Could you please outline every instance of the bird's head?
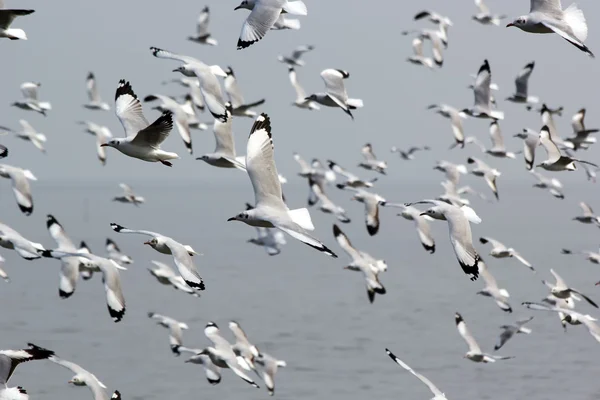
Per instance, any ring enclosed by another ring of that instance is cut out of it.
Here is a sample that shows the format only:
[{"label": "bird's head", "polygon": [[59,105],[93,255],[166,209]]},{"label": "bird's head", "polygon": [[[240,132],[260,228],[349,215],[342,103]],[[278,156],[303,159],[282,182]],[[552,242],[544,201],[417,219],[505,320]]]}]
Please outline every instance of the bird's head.
[{"label": "bird's head", "polygon": [[150,240],[143,243],[146,245],[148,245],[154,248],[159,244],[158,238],[154,237]]},{"label": "bird's head", "polygon": [[118,148],[121,143],[122,139],[120,138],[114,138],[116,139],[112,139],[106,142],[101,144],[100,147],[111,147]]},{"label": "bird's head", "polygon": [[250,216],[249,215],[248,210],[240,213],[235,216],[228,219],[227,221],[239,221],[244,222],[248,220]]},{"label": "bird's head", "polygon": [[506,25],[506,27],[515,27],[520,28],[526,25],[527,25],[529,20],[527,16],[520,16],[512,22]]},{"label": "bird's head", "polygon": [[75,375],[67,382],[70,384],[72,384],[76,386],[85,386],[86,384],[83,379],[79,375]]},{"label": "bird's head", "polygon": [[238,6],[234,8],[234,10],[243,9],[253,10],[255,4],[255,0],[243,0]]},{"label": "bird's head", "polygon": [[173,70],[173,72],[179,72],[185,76],[188,77],[195,77],[195,75],[193,71],[188,67],[185,65],[183,65]]}]

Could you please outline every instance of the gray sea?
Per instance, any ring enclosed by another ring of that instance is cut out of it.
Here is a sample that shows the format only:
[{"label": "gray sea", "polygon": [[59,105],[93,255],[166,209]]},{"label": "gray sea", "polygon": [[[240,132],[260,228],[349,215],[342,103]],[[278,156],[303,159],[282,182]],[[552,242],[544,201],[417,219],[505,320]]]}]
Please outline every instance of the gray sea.
[{"label": "gray sea", "polygon": [[[381,210],[381,231],[374,237],[369,237],[364,226],[362,205],[348,200],[350,195],[333,188],[328,192],[347,209],[354,222],[342,227],[356,246],[386,260],[390,269],[379,276],[388,293],[369,305],[361,273],[342,270],[347,258],[332,238],[333,218],[312,210],[317,236],[341,256],[334,260],[290,238],[279,256],[270,257],[260,248],[244,242],[254,234],[254,229],[226,219],[240,211],[253,192],[244,177],[228,182],[130,182],[138,193],[146,197],[147,203],[138,208],[109,201],[118,192],[115,182],[42,181],[35,183],[36,210],[30,218],[19,214],[9,191],[1,192],[2,220],[29,238],[50,247],[54,245],[45,228],[45,215],[52,212],[74,240],[85,240],[96,254],[103,255],[105,238],[112,237],[136,262],[121,274],[128,309],[122,323],[114,324],[108,315],[100,276],[86,282],[80,281],[74,296],[62,301],[57,294],[59,262],[54,260],[23,261],[13,252],[2,250],[12,282],[0,285],[2,348],[18,348],[31,341],[91,370],[112,390],[119,389],[125,399],[173,399],[177,398],[252,399],[269,398],[265,388],[254,389],[225,369],[221,384],[210,387],[200,366],[184,364],[185,357],[174,357],[169,348],[167,331],[147,318],[147,311],[162,313],[188,323],[191,329],[184,332],[184,343],[193,348],[209,344],[203,333],[204,324],[214,320],[228,336],[227,321],[237,319],[256,346],[288,363],[276,376],[276,399],[431,398],[428,388],[385,356],[386,347],[429,378],[451,399],[596,399],[600,395],[597,364],[600,348],[584,327],[571,327],[564,333],[555,314],[525,310],[519,303],[540,300],[547,292],[540,280],[550,278],[549,269],[554,268],[573,286],[600,301],[594,282],[600,279],[599,268],[578,257],[561,256],[560,248],[593,249],[597,247],[600,229],[570,220],[579,213],[577,201],[593,187],[581,180],[568,186],[566,200],[553,199],[547,192],[531,188],[529,183],[499,182],[501,201],[495,204],[472,199],[483,223],[472,228],[474,237],[490,235],[518,249],[539,270],[536,275],[516,261],[485,258],[500,286],[509,289],[514,313],[504,314],[491,299],[476,295],[483,282],[471,282],[460,270],[448,241],[446,223],[432,223],[438,250],[432,256],[422,249],[411,222],[396,216],[396,209]],[[135,228],[159,231],[193,247],[205,255],[194,257],[207,288],[199,299],[158,284],[147,271],[151,260],[172,261],[143,244],[144,236],[115,234],[108,225],[113,221]],[[25,386],[33,399],[89,399],[87,389],[68,386],[72,373],[47,361],[20,365],[10,383]],[[516,358],[483,366],[462,358],[467,349],[454,324],[454,312],[460,312],[484,351],[491,351],[500,331],[499,326],[534,314],[532,335],[515,337],[499,352]],[[432,181],[394,185],[389,178],[376,189],[391,201],[409,202],[430,196],[438,189]],[[292,208],[303,206],[308,188],[291,175],[291,182],[283,188]],[[579,310],[595,313],[588,305],[580,303]],[[481,255],[490,250],[476,243]]]}]

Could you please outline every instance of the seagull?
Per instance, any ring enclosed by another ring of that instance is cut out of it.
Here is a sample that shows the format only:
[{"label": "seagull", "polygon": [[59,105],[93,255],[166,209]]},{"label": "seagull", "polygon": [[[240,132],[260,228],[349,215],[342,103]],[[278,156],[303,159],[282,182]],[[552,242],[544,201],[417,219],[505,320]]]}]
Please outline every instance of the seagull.
[{"label": "seagull", "polygon": [[302,27],[299,19],[287,18],[285,13],[281,13],[278,18],[270,29],[271,30],[288,30],[286,29],[298,30]]},{"label": "seagull", "polygon": [[157,321],[157,324],[166,328],[169,329],[169,335],[170,347],[173,353],[177,355],[180,355],[179,349],[182,345],[182,330],[190,329],[186,323],[180,322],[170,317],[159,314],[153,312],[149,312],[148,317]]},{"label": "seagull", "polygon": [[213,363],[208,355],[204,354],[201,354],[203,350],[201,349],[189,348],[182,346],[179,347],[179,351],[194,354],[184,363],[189,363],[202,365],[205,371],[205,375],[208,381],[211,385],[215,385],[220,383],[221,379],[220,368]]},{"label": "seagull", "polygon": [[248,338],[238,322],[234,321],[230,321],[228,326],[236,338],[236,343],[232,347],[232,349],[236,355],[239,364],[246,370],[255,370],[254,359],[260,355],[257,347],[249,342]]},{"label": "seagull", "polygon": [[392,353],[389,349],[385,348],[386,352],[389,357],[395,362],[403,368],[408,371],[415,376],[422,382],[427,385],[430,390],[435,396],[430,400],[446,400],[445,394],[440,391],[429,379],[419,373],[415,371],[409,366]]},{"label": "seagull", "polygon": [[[28,110],[35,111],[45,116],[46,116],[46,111],[51,110],[51,104],[48,102],[40,102],[38,99],[38,90],[41,85],[41,83],[26,82],[20,85],[20,89],[23,96],[23,100],[11,103],[11,105],[24,110]],[[0,9],[0,12],[4,11]]]},{"label": "seagull", "polygon": [[20,131],[13,131],[17,137],[26,141],[30,141],[34,146],[42,152],[45,153],[46,151],[43,145],[47,140],[46,136],[42,133],[35,130],[28,121],[21,119],[19,122],[21,126],[22,130]]},{"label": "seagull", "polygon": [[318,104],[314,101],[308,100],[304,90],[300,85],[297,80],[297,74],[293,66],[288,68],[288,73],[290,81],[296,92],[296,99],[292,105],[302,109],[315,110],[319,110],[320,108]]},{"label": "seagull", "polygon": [[195,297],[200,297],[197,291],[188,286],[180,275],[175,274],[171,267],[161,262],[152,260],[152,264],[156,267],[152,268],[148,268],[148,270],[158,281],[160,283],[164,285],[169,285],[173,287],[186,293],[190,294]]},{"label": "seagull", "polygon": [[254,387],[259,389],[259,387],[242,369],[234,352],[230,343],[220,335],[219,327],[213,322],[209,322],[205,327],[204,332],[206,336],[214,345],[206,348],[200,353],[209,356],[211,361],[218,367],[223,368],[229,368],[239,377]]},{"label": "seagull", "polygon": [[596,341],[600,342],[600,326],[594,322],[596,319],[588,315],[584,315],[579,313],[572,310],[554,306],[548,306],[543,304],[528,302],[524,302],[523,305],[530,309],[535,310],[554,311],[567,316],[570,321],[573,320],[585,325],[589,332],[594,338]]},{"label": "seagull", "polygon": [[238,157],[236,156],[233,133],[232,131],[231,104],[232,103],[226,102],[227,118],[227,122],[222,122],[219,120],[215,119],[213,131],[216,142],[216,146],[214,152],[203,155],[195,159],[201,160],[210,165],[221,168],[236,168],[246,172],[245,160],[244,156]]},{"label": "seagull", "polygon": [[[470,201],[468,199],[462,198],[457,187],[452,181],[447,180],[440,183],[445,190],[445,193],[441,195],[436,198],[437,200],[441,200],[447,203],[455,205],[459,207],[470,204]],[[467,185],[466,189],[470,189]]]},{"label": "seagull", "polygon": [[532,330],[523,326],[534,318],[533,317],[523,320],[518,320],[515,324],[509,325],[503,325],[499,327],[504,330],[501,333],[497,343],[494,347],[495,352],[496,351],[503,347],[507,341],[511,339],[515,334],[531,334]]},{"label": "seagull", "polygon": [[311,179],[309,179],[309,185],[311,189],[311,192],[315,197],[318,203],[320,201],[319,209],[323,212],[329,214],[333,214],[339,221],[343,223],[348,223],[352,220],[346,215],[346,211],[341,207],[332,202],[323,191],[323,186]]},{"label": "seagull", "polygon": [[539,98],[534,96],[528,96],[528,82],[531,75],[533,71],[535,66],[535,62],[530,62],[521,70],[517,76],[515,81],[516,89],[515,93],[505,100],[510,101],[516,103],[520,103],[535,104],[539,102]]},{"label": "seagull", "polygon": [[[563,140],[559,137],[553,115],[557,114],[555,110],[550,109],[545,103],[539,110],[542,120],[542,125],[546,125],[549,131],[550,137],[555,143],[559,145],[563,145]],[[558,109],[562,111],[562,107]],[[562,115],[561,113],[557,115]]]},{"label": "seagull", "polygon": [[103,144],[105,144],[113,138],[111,131],[106,126],[102,126],[92,122],[86,121],[79,121],[78,123],[86,126],[86,132],[91,134],[96,137],[96,145],[97,155],[102,165],[106,165],[106,153]]},{"label": "seagull", "polygon": [[192,57],[177,54],[161,49],[154,47],[149,47],[152,53],[156,58],[170,59],[179,61],[182,65],[173,71],[179,72],[188,77],[197,77],[199,81],[201,94],[205,103],[213,117],[226,123],[225,100],[217,76],[226,77],[226,73],[217,65],[209,66],[198,60]]},{"label": "seagull", "polygon": [[144,102],[151,102],[156,100],[160,100],[160,104],[154,108],[164,113],[170,113],[179,134],[183,141],[186,148],[190,154],[193,154],[192,141],[189,123],[190,116],[183,108],[183,106],[173,99],[167,96],[159,94],[151,94],[144,98]]},{"label": "seagull", "polygon": [[[351,263],[344,267],[344,269],[362,272],[366,282],[367,291],[369,302],[373,304],[376,294],[386,294],[386,290],[379,280],[379,273],[383,270],[387,269],[387,266],[383,260],[376,260],[369,255],[360,251],[353,247],[347,236],[340,230],[338,226],[334,224],[333,227],[333,233],[336,240],[340,246],[352,259]],[[385,265],[385,269],[381,268]]]},{"label": "seagull", "polygon": [[145,202],[144,197],[136,195],[130,186],[124,183],[120,183],[119,186],[123,191],[123,194],[119,196],[115,196],[112,201],[123,203],[128,203],[132,204],[137,207]]},{"label": "seagull", "polygon": [[[73,257],[60,258],[61,264],[59,287],[58,291],[60,299],[65,299],[71,297],[75,291],[77,282],[80,275],[80,266],[85,263],[85,259]],[[46,224],[49,233],[57,245],[57,250],[73,253],[79,253],[78,249],[70,238],[66,233],[63,227],[54,216],[49,214],[47,215]]]},{"label": "seagull", "polygon": [[[334,182],[336,178],[335,172],[329,169],[326,169],[318,159],[313,159],[310,165],[297,153],[293,153],[294,160],[300,165],[301,171],[297,174],[302,177],[310,179],[330,182]],[[310,203],[311,206],[316,203]]]},{"label": "seagull", "polygon": [[169,254],[173,256],[175,264],[181,276],[189,286],[195,289],[204,290],[205,285],[194,264],[190,255],[197,254],[191,247],[180,243],[171,238],[154,232],[143,230],[133,230],[111,222],[111,227],[115,232],[122,233],[140,234],[152,237],[152,239],[143,243],[150,246],[157,251],[163,254]]},{"label": "seagull", "polygon": [[446,178],[456,186],[459,182],[461,174],[467,174],[468,171],[465,165],[459,164],[454,164],[450,162],[442,160],[443,161],[438,161],[434,167],[435,170],[439,170],[445,174]]},{"label": "seagull", "polygon": [[47,359],[55,353],[53,351],[28,343],[29,348],[20,350],[0,350],[0,399],[7,400],[28,400],[29,398],[25,389],[20,386],[9,388],[7,384],[17,366],[22,363],[30,361]]},{"label": "seagull", "polygon": [[425,18],[429,19],[433,23],[438,24],[444,24],[448,26],[453,26],[452,21],[447,17],[437,13],[433,11],[424,10],[417,13],[413,18],[415,21],[420,20]]},{"label": "seagull", "polygon": [[378,160],[376,156],[373,151],[372,146],[369,142],[361,148],[361,152],[365,160],[357,165],[363,168],[369,170],[375,171],[385,175],[385,169],[387,169],[387,163],[384,161]]},{"label": "seagull", "polygon": [[128,265],[133,263],[133,259],[129,256],[123,253],[120,249],[118,245],[111,239],[107,237],[105,248],[106,246],[107,258],[112,260],[116,262],[120,265]]},{"label": "seagull", "polygon": [[431,254],[435,253],[435,242],[431,234],[430,225],[429,227],[428,221],[433,220],[429,217],[421,215],[421,211],[415,207],[402,204],[386,203],[381,206],[402,208],[401,214],[397,214],[407,220],[413,221],[423,248]]},{"label": "seagull", "polygon": [[555,197],[561,199],[565,198],[564,194],[561,189],[563,188],[562,184],[558,179],[554,178],[549,178],[544,176],[536,171],[532,170],[531,173],[538,181],[533,186],[537,188],[548,189],[551,194]]},{"label": "seagull", "polygon": [[560,0],[530,0],[530,10],[529,14],[521,16],[510,23],[505,27],[516,27],[526,32],[539,34],[556,33],[576,47],[590,56],[595,57],[591,51],[584,43],[588,35],[588,29],[585,17],[583,13],[574,2],[563,11]]},{"label": "seagull", "polygon": [[250,14],[247,18],[242,27],[241,33],[237,43],[237,50],[244,49],[261,40],[284,12],[294,15],[299,15],[303,16],[307,15],[307,7],[302,1],[272,0],[244,0],[233,10],[244,9],[252,10]]},{"label": "seagull", "polygon": [[581,148],[587,149],[591,144],[596,143],[596,138],[588,136],[593,133],[597,133],[600,129],[586,129],[584,121],[586,113],[586,109],[582,107],[572,118],[572,124],[573,132],[575,136],[564,140],[565,145],[574,150],[577,150]]},{"label": "seagull", "polygon": [[255,208],[244,211],[228,219],[228,221],[240,221],[254,227],[277,228],[308,245],[335,258],[338,257],[320,241],[309,235],[307,231],[314,229],[308,210],[304,208],[290,211],[282,198],[281,184],[279,180],[274,158],[274,149],[271,128],[271,121],[267,114],[263,113],[257,117],[252,127],[247,143],[246,166],[248,174],[254,190],[256,204]]},{"label": "seagull", "polygon": [[143,114],[141,103],[133,91],[129,82],[120,79],[115,98],[115,106],[116,114],[120,121],[128,137],[112,139],[101,145],[101,147],[112,147],[116,149],[127,156],[149,162],[160,162],[164,165],[171,167],[172,163],[167,160],[178,159],[179,157],[176,153],[166,152],[160,149],[160,145],[168,136],[173,126],[172,114],[169,112],[164,113],[150,125]]},{"label": "seagull", "polygon": [[469,331],[467,327],[465,322],[462,317],[459,313],[455,313],[455,320],[457,328],[460,334],[467,343],[469,350],[464,357],[472,361],[477,362],[481,362],[485,363],[494,362],[498,360],[504,360],[514,358],[512,357],[506,357],[498,356],[487,354],[482,352],[479,346]]},{"label": "seagull", "polygon": [[4,164],[0,164],[0,177],[11,179],[13,192],[18,206],[22,213],[28,216],[33,212],[33,200],[30,187],[28,180],[37,180],[37,179],[30,170],[28,170]]},{"label": "seagull", "polygon": [[210,15],[210,11],[208,6],[205,6],[200,13],[197,20],[196,36],[188,36],[187,39],[196,43],[209,45],[213,46],[217,46],[218,44],[217,40],[213,38],[209,31]]},{"label": "seagull", "polygon": [[481,24],[486,25],[492,24],[498,26],[499,26],[502,19],[506,18],[506,15],[491,14],[488,7],[484,4],[483,0],[475,0],[475,5],[478,7],[479,11],[477,14],[471,18]]},{"label": "seagull", "polygon": [[273,396],[274,395],[275,387],[274,378],[278,368],[286,367],[287,363],[283,360],[279,360],[266,353],[262,352],[256,357],[255,362],[261,367],[259,370],[259,375],[264,382],[270,395]]},{"label": "seagull", "polygon": [[349,190],[355,193],[351,200],[355,200],[365,205],[365,221],[367,230],[370,236],[374,236],[379,230],[380,221],[379,218],[379,205],[386,202],[385,198],[377,194],[369,192],[361,188],[354,188],[350,186],[337,186],[341,189]]},{"label": "seagull", "polygon": [[492,257],[497,258],[515,258],[530,269],[535,272],[535,270],[530,263],[526,260],[517,252],[512,248],[508,248],[502,243],[492,238],[488,237],[480,237],[479,241],[483,244],[491,244],[492,248],[489,253]]},{"label": "seagull", "polygon": [[470,109],[463,109],[462,112],[472,117],[479,118],[483,118],[500,120],[504,119],[504,114],[502,111],[492,110],[491,105],[490,85],[492,77],[490,68],[487,58],[480,68],[477,75],[473,89],[474,93],[474,107]]},{"label": "seagull", "polygon": [[0,222],[0,246],[7,249],[14,250],[23,258],[27,260],[33,260],[41,257],[38,251],[43,251],[44,247],[39,243],[33,242],[25,238],[19,233],[7,225]]},{"label": "seagull", "polygon": [[594,167],[598,167],[597,165],[590,162],[572,158],[568,156],[563,156],[555,143],[551,138],[549,128],[545,125],[542,129],[539,136],[540,144],[545,148],[548,159],[537,165],[537,166],[549,171],[566,171],[564,170],[572,171],[576,170],[575,162],[590,165]]},{"label": "seagull", "polygon": [[8,274],[1,268],[5,266],[4,265],[6,260],[0,254],[0,278],[2,278],[5,282],[9,283],[10,281]]},{"label": "seagull", "polygon": [[110,106],[105,102],[103,102],[98,92],[95,76],[92,72],[89,72],[86,81],[86,88],[88,93],[89,101],[87,104],[84,104],[84,107],[91,110],[102,110],[106,111],[110,110]]},{"label": "seagull", "polygon": [[484,153],[500,158],[509,158],[514,159],[516,158],[516,154],[512,152],[508,152],[504,144],[504,140],[502,134],[499,124],[497,120],[493,120],[490,125],[490,135],[492,142],[492,146],[490,149],[486,149]]},{"label": "seagull", "polygon": [[486,163],[481,160],[476,158],[471,157],[466,161],[470,164],[476,164],[476,167],[470,172],[474,175],[479,177],[483,177],[488,185],[492,190],[497,200],[499,200],[498,188],[497,187],[496,180],[501,174],[497,169],[489,167]]},{"label": "seagull", "polygon": [[460,111],[453,107],[445,104],[433,104],[428,107],[428,109],[433,109],[437,113],[451,120],[451,124],[453,135],[456,142],[450,147],[453,148],[459,145],[464,149],[465,140],[462,122],[462,118],[466,118],[466,114],[464,112]]},{"label": "seagull", "polygon": [[459,207],[437,200],[424,200],[418,202],[406,204],[408,206],[419,204],[433,204],[434,206],[421,213],[421,216],[428,216],[433,219],[440,220],[447,220],[449,229],[450,241],[460,266],[465,274],[470,275],[472,281],[476,280],[479,274],[479,264],[483,261],[473,246],[470,226],[470,222],[477,224],[482,221],[472,208],[465,206]]},{"label": "seagull", "polygon": [[[77,386],[87,386],[93,394],[95,400],[110,400],[104,389],[108,388],[103,383],[98,380],[96,376],[75,363],[67,361],[53,355],[48,358],[49,361],[62,366],[70,370],[77,375],[67,382]],[[115,400],[121,398],[119,391],[115,391],[110,399]]]},{"label": "seagull", "polygon": [[596,264],[600,264],[600,249],[596,252],[592,251],[577,251],[575,252],[571,250],[567,249],[562,249],[561,253],[564,254],[582,254],[586,256],[586,259],[592,263]]},{"label": "seagull", "polygon": [[225,90],[230,100],[232,107],[232,115],[237,116],[243,116],[253,118],[258,114],[250,109],[261,105],[265,102],[265,98],[251,103],[246,103],[241,93],[241,91],[238,85],[236,77],[232,68],[228,67],[225,71],[226,75],[224,82]]},{"label": "seagull", "polygon": [[398,153],[400,157],[404,160],[414,160],[415,158],[413,154],[417,152],[418,151],[426,151],[430,150],[430,147],[426,146],[420,147],[414,146],[406,150],[404,150],[400,149],[395,146],[394,145],[391,149],[392,154],[393,153]]},{"label": "seagull", "polygon": [[43,257],[60,259],[70,257],[75,257],[84,261],[85,266],[90,269],[98,270],[102,273],[108,311],[114,322],[117,323],[121,321],[126,311],[126,305],[124,296],[122,290],[120,274],[118,269],[125,269],[114,261],[107,258],[101,257],[91,254],[66,252],[57,250],[45,250],[40,252]]},{"label": "seagull", "polygon": [[354,120],[351,110],[363,107],[363,101],[360,99],[354,99],[348,98],[345,87],[344,82],[351,75],[347,71],[335,69],[324,69],[320,75],[324,82],[326,87],[326,93],[318,93],[310,95],[306,99],[328,107],[338,107],[340,108]]},{"label": "seagull", "polygon": [[308,52],[314,50],[315,47],[311,45],[300,45],[293,50],[292,54],[288,56],[280,55],[276,59],[282,63],[287,64],[290,68],[297,67],[304,67],[305,63],[301,58]]},{"label": "seagull", "polygon": [[5,9],[1,8],[0,11],[0,38],[7,38],[11,40],[28,40],[27,36],[24,30],[17,28],[10,28],[10,26],[16,17],[28,15],[36,11],[35,10],[27,9]]},{"label": "seagull", "polygon": [[[258,226],[255,227],[257,233],[257,237],[249,239],[247,242],[263,247],[264,247],[267,254],[271,256],[278,255],[281,251],[281,247],[286,244],[285,236],[282,231],[274,229],[270,229]],[[247,210],[250,210],[254,208],[251,204],[246,203]]]},{"label": "seagull", "polygon": [[560,299],[568,299],[574,297],[574,294],[583,297],[588,303],[596,308],[599,308],[597,304],[588,297],[580,292],[572,288],[569,288],[565,281],[551,268],[550,271],[556,279],[556,283],[557,284],[553,285],[548,282],[544,280],[543,283],[548,286],[551,290],[551,294],[556,297]]},{"label": "seagull", "polygon": [[479,271],[484,281],[486,286],[482,290],[476,293],[484,296],[493,298],[500,309],[508,313],[512,313],[512,309],[509,303],[508,304],[508,299],[510,296],[507,290],[502,288],[499,288],[495,278],[488,269],[484,262],[480,262],[479,267]]},{"label": "seagull", "polygon": [[[587,164],[583,163],[581,165],[583,168],[586,174],[587,179],[593,183],[597,182],[596,181],[597,174],[596,174],[600,169],[600,167],[591,166]],[[573,155],[568,149],[564,149],[565,154],[568,156],[572,158],[574,156]]]},{"label": "seagull", "polygon": [[373,183],[378,179],[376,178],[369,181],[362,180],[355,175],[346,170],[333,161],[328,160],[328,165],[331,170],[335,173],[344,176],[347,180],[342,184],[337,184],[338,188],[350,187],[355,188],[359,188],[364,187],[369,188],[373,187]]},{"label": "seagull", "polygon": [[[172,82],[178,83],[182,86],[186,87],[189,91],[188,95],[193,105],[202,111],[205,109],[205,106],[202,94],[200,88],[200,82],[198,78],[194,75],[193,77],[183,76],[179,78],[173,79],[163,82],[165,84]],[[195,115],[193,108],[191,113]]]},{"label": "seagull", "polygon": [[539,135],[536,131],[526,128],[524,128],[522,132],[516,134],[512,137],[517,137],[524,140],[524,146],[523,151],[526,168],[527,170],[532,171],[534,164],[535,152],[540,142]]},{"label": "seagull", "polygon": [[421,65],[430,68],[434,68],[434,60],[431,58],[423,56],[423,40],[421,37],[413,38],[412,45],[413,51],[413,55],[407,58],[407,61],[417,65]]},{"label": "seagull", "polygon": [[[419,36],[420,40],[428,39],[430,40],[432,48],[433,61],[440,69],[443,65],[443,50],[447,45],[447,36],[445,41],[443,39],[446,35],[444,29],[440,30],[433,30],[425,29],[420,31]],[[417,56],[418,56],[417,49],[413,39],[413,47]],[[444,32],[444,33],[440,34],[440,32]],[[427,63],[431,61],[426,61]]]}]

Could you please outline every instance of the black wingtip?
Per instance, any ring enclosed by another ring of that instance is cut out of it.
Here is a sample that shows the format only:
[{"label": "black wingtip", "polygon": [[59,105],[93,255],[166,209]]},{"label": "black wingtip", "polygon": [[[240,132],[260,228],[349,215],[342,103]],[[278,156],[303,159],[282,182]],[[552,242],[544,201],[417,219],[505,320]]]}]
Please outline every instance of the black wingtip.
[{"label": "black wingtip", "polygon": [[436,249],[435,244],[434,244],[430,246],[426,244],[423,243],[422,246],[423,244],[424,249],[430,253],[430,254],[434,254]]},{"label": "black wingtip", "polygon": [[456,312],[455,315],[455,321],[456,325],[457,325],[462,322],[464,322],[464,320],[461,315],[460,313]]},{"label": "black wingtip", "polygon": [[269,138],[272,138],[271,131],[271,122],[269,116],[265,113],[261,113],[257,118],[252,126],[250,135],[251,135],[258,130],[264,130],[266,131]]},{"label": "black wingtip", "polygon": [[18,204],[19,208],[24,214],[28,216],[32,214],[33,210],[33,204],[29,207]]},{"label": "black wingtip", "polygon": [[32,359],[46,359],[51,356],[55,355],[54,351],[38,346],[32,343],[28,343],[29,348],[25,350],[34,358]]},{"label": "black wingtip", "polygon": [[67,298],[71,297],[74,292],[66,292],[59,288],[59,297],[62,299],[67,299]]},{"label": "black wingtip", "polygon": [[86,78],[88,80],[95,79],[94,73],[93,72],[89,72]]},{"label": "black wingtip", "polygon": [[121,96],[126,95],[130,95],[136,99],[137,99],[137,95],[133,92],[130,82],[123,79],[122,78],[119,82],[115,95],[115,101]]},{"label": "black wingtip", "polygon": [[54,216],[50,214],[47,215],[46,225],[48,229],[53,225],[56,224],[60,226],[60,225]]},{"label": "black wingtip", "polygon": [[121,400],[121,393],[117,390],[115,390],[111,398],[113,400]]},{"label": "black wingtip", "polygon": [[121,310],[120,311],[112,309],[110,306],[107,306],[109,313],[115,323],[117,323],[121,321],[125,313],[126,309],[124,308]]},{"label": "black wingtip", "polygon": [[186,284],[192,288],[200,290],[205,290],[205,285],[203,281],[202,280],[198,283],[199,282],[194,282],[186,280],[185,279]]},{"label": "black wingtip", "polygon": [[488,242],[488,240],[486,238],[482,237],[479,238],[480,243],[485,244],[489,243]]},{"label": "black wingtip", "polygon": [[367,230],[370,236],[373,236],[378,233],[379,229],[379,225],[375,226],[367,225],[366,224]]},{"label": "black wingtip", "polygon": [[126,229],[126,228],[118,224],[114,223],[110,223],[111,228],[116,232],[120,232],[124,229]]},{"label": "black wingtip", "polygon": [[333,231],[334,237],[339,237],[337,236],[343,235],[343,233],[339,227],[338,228],[337,224],[333,224]]},{"label": "black wingtip", "polygon": [[257,42],[259,40],[246,41],[240,40],[242,39],[238,39],[237,46],[237,50],[245,49],[246,48]]}]

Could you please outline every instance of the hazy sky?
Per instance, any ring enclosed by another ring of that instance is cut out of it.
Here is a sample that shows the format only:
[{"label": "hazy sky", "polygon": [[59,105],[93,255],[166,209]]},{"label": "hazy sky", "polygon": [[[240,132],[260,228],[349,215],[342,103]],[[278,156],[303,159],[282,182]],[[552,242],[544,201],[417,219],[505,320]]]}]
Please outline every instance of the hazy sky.
[{"label": "hazy sky", "polygon": [[[463,162],[468,154],[477,154],[476,149],[447,151],[452,139],[448,121],[425,110],[428,103],[445,102],[463,108],[473,103],[469,74],[476,72],[485,57],[490,61],[494,80],[500,85],[499,100],[508,97],[514,88],[513,79],[523,65],[535,59],[537,65],[530,82],[531,94],[539,96],[551,106],[565,105],[567,115],[556,122],[563,137],[571,133],[569,118],[579,107],[588,106],[588,127],[600,126],[597,110],[599,64],[556,35],[534,35],[502,27],[482,26],[470,19],[476,9],[471,0],[387,1],[373,3],[378,7],[364,7],[364,1],[307,1],[309,15],[301,18],[301,31],[270,31],[262,41],[245,50],[236,50],[236,42],[247,11],[233,11],[238,1],[178,1],[170,3],[137,0],[92,2],[86,1],[43,2],[7,0],[7,7],[34,8],[35,14],[17,19],[13,25],[27,30],[29,41],[0,41],[3,62],[0,83],[0,125],[16,127],[22,117],[48,136],[47,155],[41,154],[28,143],[5,137],[0,139],[12,152],[6,162],[33,170],[40,180],[77,177],[113,181],[144,179],[247,179],[235,171],[217,170],[189,156],[175,130],[162,147],[183,156],[170,168],[125,157],[113,149],[108,149],[108,164],[102,168],[96,157],[93,138],[74,122],[84,119],[107,125],[117,137],[124,133],[113,112],[88,111],[81,106],[87,100],[84,83],[88,71],[95,72],[102,97],[113,105],[114,92],[119,78],[130,80],[139,97],[156,92],[173,95],[183,92],[179,86],[161,86],[161,82],[179,75],[172,71],[178,63],[152,57],[148,47],[155,46],[196,57],[208,64],[232,65],[247,100],[268,99],[260,110],[271,115],[279,171],[290,176],[297,169],[291,155],[295,150],[307,157],[333,158],[343,165],[354,167],[360,160],[360,146],[371,141],[377,154],[391,163],[391,179],[410,179],[416,167],[438,180],[429,167],[434,160],[442,158]],[[308,93],[324,89],[319,74],[324,68],[344,68],[352,74],[346,85],[350,96],[364,99],[365,108],[356,111],[354,123],[341,110],[328,108],[313,113],[290,106],[296,95],[288,80],[285,66],[276,60],[276,55],[288,52],[300,44],[315,44],[316,50],[306,56],[307,66],[298,70],[299,79]],[[400,35],[402,29],[432,26],[427,22],[413,23],[412,14],[426,7],[448,15],[453,21],[443,69],[432,71],[409,64],[405,60],[411,53],[411,39]],[[40,99],[51,101],[53,108],[46,117],[8,106],[20,97],[19,84],[25,81],[41,81]],[[501,126],[507,137],[526,126],[540,129],[539,115],[525,112],[521,106],[500,101],[500,107],[507,115]],[[205,3],[211,7],[211,29],[220,46],[216,47],[201,46],[186,40],[186,36],[195,32],[196,16]],[[578,1],[590,24],[589,47],[600,55],[600,2],[588,0]],[[438,150],[409,166],[391,156],[388,148],[427,144]],[[514,17],[527,12],[530,2],[487,0],[492,11]],[[504,179],[531,179],[524,172],[522,162],[489,159],[490,163],[504,172]],[[211,131],[193,131],[195,157],[214,149],[214,140]],[[252,119],[236,118],[233,123],[238,153],[243,154]],[[471,120],[465,122],[466,135],[477,135],[488,145],[487,121]],[[509,149],[521,149],[521,142],[511,138],[506,140]],[[149,120],[154,120],[158,113],[143,105]],[[564,179],[585,179],[581,173],[560,176]],[[598,160],[598,149],[587,152],[585,157]]]}]

